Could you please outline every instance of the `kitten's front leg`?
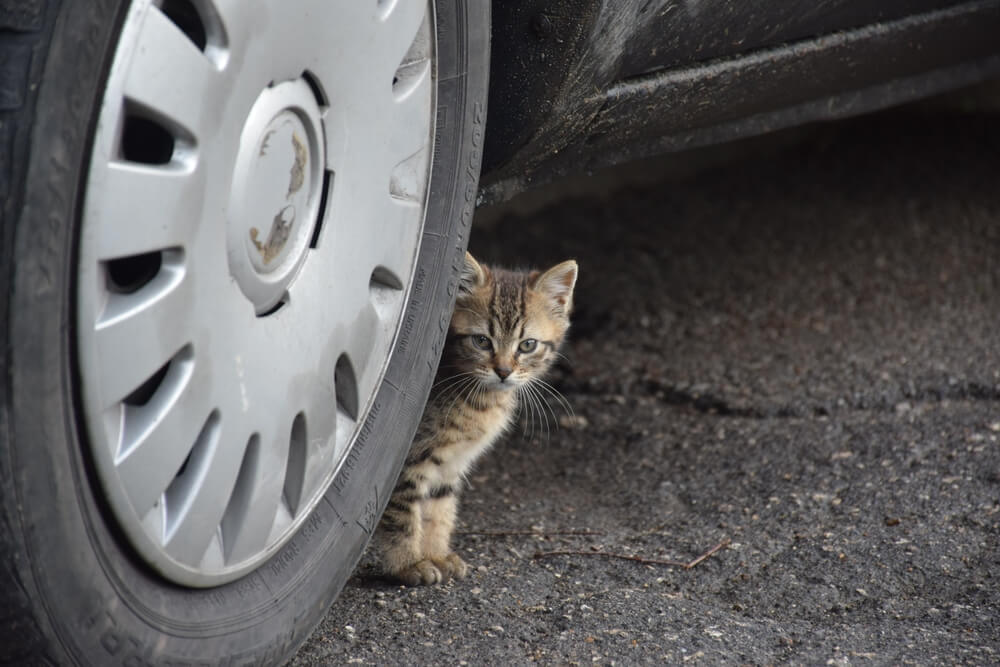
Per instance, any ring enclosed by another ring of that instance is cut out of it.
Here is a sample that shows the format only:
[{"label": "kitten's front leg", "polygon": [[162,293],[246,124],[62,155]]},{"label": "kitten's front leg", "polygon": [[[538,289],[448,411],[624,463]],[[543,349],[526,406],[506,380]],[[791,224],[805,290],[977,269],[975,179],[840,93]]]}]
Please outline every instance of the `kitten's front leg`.
[{"label": "kitten's front leg", "polygon": [[384,571],[389,575],[409,585],[414,585],[435,583],[440,580],[440,573],[431,567],[416,568],[417,564],[424,560],[422,549],[424,524],[422,514],[421,498],[416,492],[412,485],[402,482],[393,493],[379,524],[375,537],[375,543]]},{"label": "kitten's front leg", "polygon": [[465,563],[450,550],[449,544],[455,521],[457,505],[452,486],[427,487],[426,478],[419,470],[407,467],[392,495],[381,520],[375,538],[375,544],[386,574],[410,586],[436,584],[453,577],[462,579],[468,571]]},{"label": "kitten's front leg", "polygon": [[423,501],[422,511],[423,525],[422,552],[441,572],[443,577],[460,579],[466,576],[468,568],[465,562],[451,550],[451,539],[454,529],[457,513],[457,493],[453,485],[439,486],[431,492],[430,497]]},{"label": "kitten's front leg", "polygon": [[464,578],[468,568],[459,556],[451,551],[450,542],[457,514],[457,500],[455,486],[441,482],[431,488],[427,481],[427,475],[416,465],[405,469],[389,501],[375,537],[375,544],[386,574],[408,585],[433,585],[452,578]]}]

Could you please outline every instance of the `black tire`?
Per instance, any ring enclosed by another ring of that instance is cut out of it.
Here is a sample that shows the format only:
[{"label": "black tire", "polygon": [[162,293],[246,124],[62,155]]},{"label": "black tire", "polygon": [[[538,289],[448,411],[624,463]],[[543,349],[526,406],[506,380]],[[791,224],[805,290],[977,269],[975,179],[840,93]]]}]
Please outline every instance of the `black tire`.
[{"label": "black tire", "polygon": [[323,500],[295,537],[265,564],[237,581],[212,589],[187,589],[168,583],[143,565],[118,533],[87,458],[77,401],[73,338],[75,259],[83,181],[103,88],[128,0],[22,0],[0,6],[0,191],[3,197],[0,245],[0,348],[0,661],[21,664],[169,665],[274,664],[290,657],[329,607],[357,562],[380,515],[419,418],[440,355],[474,207],[483,136],[489,48],[489,3],[439,0],[436,15],[438,42],[438,101],[437,134],[426,225],[415,281],[389,369],[360,435]]}]

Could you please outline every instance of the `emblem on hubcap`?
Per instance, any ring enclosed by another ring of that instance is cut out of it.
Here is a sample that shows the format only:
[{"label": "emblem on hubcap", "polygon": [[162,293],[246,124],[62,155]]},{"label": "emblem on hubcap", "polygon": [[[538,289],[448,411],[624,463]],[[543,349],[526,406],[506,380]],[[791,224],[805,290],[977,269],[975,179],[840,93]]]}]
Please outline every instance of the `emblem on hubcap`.
[{"label": "emblem on hubcap", "polygon": [[267,313],[280,303],[306,258],[312,233],[318,217],[323,179],[322,166],[324,162],[323,130],[318,105],[308,84],[302,79],[269,87],[260,96],[248,116],[241,137],[241,147],[236,161],[230,201],[228,247],[230,271],[258,314]]}]

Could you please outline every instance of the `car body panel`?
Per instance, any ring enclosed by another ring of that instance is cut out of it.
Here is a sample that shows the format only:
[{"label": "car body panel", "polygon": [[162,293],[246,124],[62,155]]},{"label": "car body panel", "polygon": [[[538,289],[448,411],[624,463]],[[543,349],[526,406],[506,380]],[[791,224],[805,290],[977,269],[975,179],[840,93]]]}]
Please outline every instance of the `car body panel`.
[{"label": "car body panel", "polygon": [[[495,203],[564,174],[585,171],[636,158],[712,144],[811,122],[859,114],[981,81],[1000,74],[1000,0],[977,0],[965,3],[920,1],[906,6],[939,8],[759,48],[734,47],[732,53],[702,61],[693,54],[687,63],[634,76],[624,76],[627,54],[650,23],[636,19],[641,0],[559,0],[548,3],[525,2],[513,7],[494,2],[494,43],[488,123],[480,204]],[[842,10],[828,15],[847,20],[849,3],[831,3]],[[900,11],[904,3],[896,2],[885,5]],[[747,24],[744,33],[753,34],[755,26]]]},{"label": "car body panel", "polygon": [[626,43],[622,57],[620,77],[629,78],[666,68],[672,68],[811,38],[819,35],[871,25],[961,4],[960,0],[883,0],[875,3],[870,0],[787,0],[783,2],[772,0],[648,0],[638,5],[634,32]]}]

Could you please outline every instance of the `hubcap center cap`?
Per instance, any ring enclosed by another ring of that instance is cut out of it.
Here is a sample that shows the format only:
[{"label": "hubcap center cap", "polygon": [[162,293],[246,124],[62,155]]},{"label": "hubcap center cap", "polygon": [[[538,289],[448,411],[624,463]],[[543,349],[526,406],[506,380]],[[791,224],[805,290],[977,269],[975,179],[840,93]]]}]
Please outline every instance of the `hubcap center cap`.
[{"label": "hubcap center cap", "polygon": [[244,221],[250,223],[247,248],[252,265],[260,273],[270,273],[280,266],[287,253],[289,239],[297,228],[301,228],[303,221],[297,218],[297,212],[308,208],[309,188],[305,180],[309,156],[305,126],[296,113],[287,110],[278,114],[268,125],[259,144],[258,153],[248,166],[251,172],[247,179],[251,187],[249,195],[259,203],[260,221],[267,225],[269,213],[274,212],[270,225],[262,229],[252,224],[255,220]]},{"label": "hubcap center cap", "polygon": [[241,135],[240,147],[235,164],[228,219],[228,256],[230,271],[258,314],[268,312],[282,301],[290,284],[306,259],[312,234],[319,214],[325,157],[320,110],[309,86],[303,79],[272,86],[263,91],[249,113]]}]

